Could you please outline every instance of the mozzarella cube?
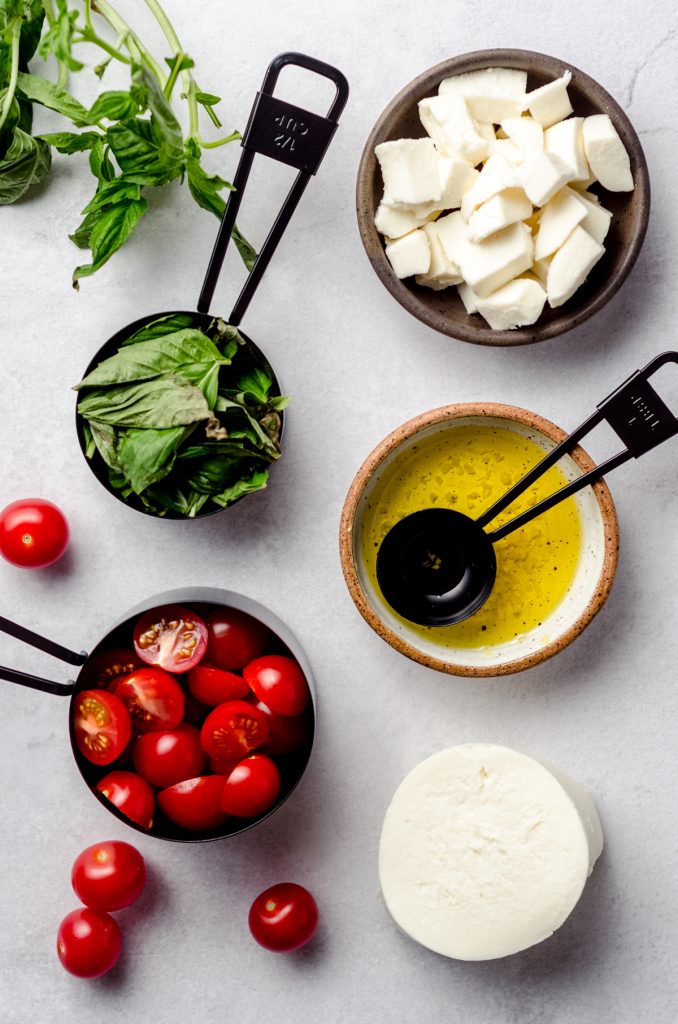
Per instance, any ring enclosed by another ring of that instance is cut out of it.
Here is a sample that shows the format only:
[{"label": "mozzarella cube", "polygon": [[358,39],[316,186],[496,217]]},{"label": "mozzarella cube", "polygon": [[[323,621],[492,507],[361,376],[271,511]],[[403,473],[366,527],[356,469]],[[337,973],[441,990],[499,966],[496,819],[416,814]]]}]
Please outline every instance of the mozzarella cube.
[{"label": "mozzarella cube", "polygon": [[521,223],[513,224],[481,242],[475,244],[469,240],[467,226],[460,212],[456,211],[437,221],[438,232],[448,259],[457,265],[464,280],[478,296],[485,297],[531,266],[533,258],[533,243],[529,227]]},{"label": "mozzarella cube", "polygon": [[433,214],[422,214],[414,210],[401,210],[388,207],[382,202],[377,209],[374,220],[375,226],[381,234],[394,239],[412,231],[426,223]]},{"label": "mozzarella cube", "polygon": [[478,312],[477,301],[477,297],[469,285],[462,281],[457,286],[458,293],[466,310],[467,313],[472,314]]},{"label": "mozzarella cube", "polygon": [[539,226],[535,241],[535,259],[539,260],[550,255],[559,249],[577,225],[583,221],[586,215],[586,210],[584,205],[572,191],[566,187],[559,192],[542,208],[539,220]]},{"label": "mozzarella cube", "polygon": [[552,255],[535,261],[530,269],[530,273],[545,287],[547,282],[548,270],[552,260]]},{"label": "mozzarella cube", "polygon": [[523,220],[532,214],[532,205],[522,189],[509,189],[497,194],[477,208],[471,215],[468,222],[468,237],[471,242],[479,242],[502,229]]},{"label": "mozzarella cube", "polygon": [[501,127],[507,138],[513,142],[523,154],[525,159],[544,150],[544,132],[542,126],[531,116],[505,118],[501,123]]},{"label": "mozzarella cube", "polygon": [[571,169],[570,181],[588,180],[590,176],[590,170],[585,154],[582,128],[584,117],[573,117],[557,123],[546,129],[544,133],[544,148],[546,152],[556,154]]},{"label": "mozzarella cube", "polygon": [[382,143],[375,148],[375,153],[380,164],[384,183],[384,201],[388,206],[406,208],[433,201],[438,202],[441,196],[440,178],[438,171],[438,155],[431,139],[404,139]]},{"label": "mozzarella cube", "polygon": [[423,230],[427,236],[430,247],[430,265],[427,273],[416,275],[416,283],[433,289],[438,290],[460,283],[462,279],[457,266],[447,258],[445,251],[443,247],[435,223],[429,223],[424,226]]},{"label": "mozzarella cube", "polygon": [[535,206],[544,206],[570,179],[570,170],[560,157],[550,153],[540,153],[530,159],[518,168],[519,180],[528,197]]},{"label": "mozzarella cube", "polygon": [[440,209],[449,210],[459,208],[464,195],[479,177],[479,172],[466,161],[443,157],[439,157],[439,170],[441,189]]},{"label": "mozzarella cube", "polygon": [[418,105],[421,122],[441,155],[452,158],[463,159],[473,165],[484,159],[487,154],[487,142],[478,132],[476,123],[471,116],[463,99],[455,95],[430,97],[420,101]]},{"label": "mozzarella cube", "polygon": [[527,73],[519,70],[494,67],[465,73],[442,80],[439,90],[439,95],[455,95],[464,99],[472,116],[478,121],[489,124],[499,123],[504,117],[519,116],[525,108],[525,97],[527,78]]},{"label": "mozzarella cube", "polygon": [[461,211],[464,219],[468,220],[474,209],[495,195],[507,189],[519,188],[521,183],[514,165],[499,153],[489,158],[483,168],[478,178],[463,197],[461,204]]},{"label": "mozzarella cube", "polygon": [[577,192],[576,196],[585,208],[586,214],[580,225],[600,244],[602,244],[609,230],[612,217],[611,212],[601,206],[596,197],[586,192]]},{"label": "mozzarella cube", "polygon": [[542,127],[546,128],[567,117],[573,112],[568,93],[567,88],[572,76],[570,71],[566,71],[562,77],[543,86],[527,94],[526,99],[526,106],[532,116]]},{"label": "mozzarella cube", "polygon": [[604,114],[585,117],[583,125],[583,140],[587,159],[596,178],[606,189],[616,192],[634,190],[634,184],[631,172],[629,156],[609,116]]},{"label": "mozzarella cube", "polygon": [[516,145],[513,141],[507,138],[495,138],[495,140],[489,144],[489,156],[499,154],[511,163],[515,165],[521,164],[525,158],[524,154]]},{"label": "mozzarella cube", "polygon": [[565,303],[584,282],[593,267],[604,254],[605,249],[580,226],[577,226],[553,257],[548,270],[546,287],[549,304],[552,308],[558,307]]},{"label": "mozzarella cube", "polygon": [[534,324],[542,312],[546,299],[546,292],[539,282],[533,278],[516,278],[484,298],[476,297],[477,310],[494,330],[509,330]]},{"label": "mozzarella cube", "polygon": [[397,239],[389,240],[385,248],[386,255],[397,277],[401,279],[420,274],[426,274],[429,269],[431,261],[431,252],[428,238],[424,230],[418,229]]}]

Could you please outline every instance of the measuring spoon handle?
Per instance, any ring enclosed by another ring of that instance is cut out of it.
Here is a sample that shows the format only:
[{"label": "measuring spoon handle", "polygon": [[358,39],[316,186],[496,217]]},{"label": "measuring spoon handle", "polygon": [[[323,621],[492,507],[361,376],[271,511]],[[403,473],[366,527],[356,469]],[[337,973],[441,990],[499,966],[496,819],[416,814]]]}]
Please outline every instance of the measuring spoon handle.
[{"label": "measuring spoon handle", "polygon": [[[5,633],[33,647],[74,666],[80,666],[84,664],[88,655],[84,652],[75,652],[0,615],[0,631]],[[75,685],[73,682],[61,683],[36,676],[14,669],[0,666],[0,678],[12,682],[45,692],[68,696],[72,694]]]}]

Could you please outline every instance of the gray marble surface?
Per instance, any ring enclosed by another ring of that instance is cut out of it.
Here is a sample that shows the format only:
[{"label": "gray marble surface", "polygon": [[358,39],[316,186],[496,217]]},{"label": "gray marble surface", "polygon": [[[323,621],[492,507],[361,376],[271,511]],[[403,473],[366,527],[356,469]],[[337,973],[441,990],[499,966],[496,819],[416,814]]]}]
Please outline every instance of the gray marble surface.
[{"label": "gray marble surface", "polygon": [[[345,492],[364,455],[399,422],[442,403],[480,399],[517,403],[571,428],[618,382],[660,349],[675,345],[677,232],[675,103],[678,21],[669,0],[494,4],[486,0],[375,0],[190,3],[166,0],[207,89],[222,93],[225,125],[243,126],[267,61],[279,51],[296,48],[338,64],[351,80],[352,96],[326,163],[304,199],[244,325],[270,355],[295,403],[289,413],[285,455],[268,491],[221,516],[194,523],[160,523],[129,512],[101,489],[81,457],[74,434],[72,385],[105,337],[144,312],[193,306],[217,225],[176,186],[150,199],[151,211],[131,243],[76,294],[69,277],[78,254],[67,238],[88,195],[87,171],[79,157],[57,158],[49,186],[0,214],[2,323],[1,504],[25,495],[45,495],[64,507],[72,525],[68,558],[50,571],[28,573],[0,564],[0,611],[78,648],[91,646],[128,607],[156,591],[193,583],[229,587],[267,604],[297,633],[314,667],[319,691],[319,734],[311,766],[296,794],[276,817],[238,839],[190,848],[139,838],[107,814],[84,787],[69,751],[66,701],[3,684],[0,754],[0,1020],[5,1024],[68,1024],[82,1020],[176,1024],[185,1020],[428,1024],[440,1020],[487,1024],[673,1024],[677,1013],[676,666],[676,444],[618,471],[611,483],[622,527],[621,561],[610,601],[584,635],[552,661],[520,676],[476,682],[447,678],[405,660],[376,637],[356,613],[343,584],[337,550],[338,519]],[[533,348],[482,350],[437,335],[406,316],[373,275],[358,238],[353,203],[355,171],[364,139],[381,108],[411,77],[452,54],[490,46],[529,47],[559,56],[596,77],[626,108],[644,144],[653,186],[653,210],[645,246],[632,276],[608,307],[579,331]],[[375,855],[382,816],[396,783],[419,759],[447,745],[472,739],[504,743],[553,762],[592,790],[602,818],[607,845],[575,913],[553,939],[528,952],[496,963],[450,962],[417,946],[396,930],[380,899]],[[70,863],[83,846],[111,836],[135,841],[148,861],[151,881],[140,903],[120,915],[126,948],[118,969],[98,983],[79,982],[62,971],[53,948],[58,922],[77,904],[69,886]],[[265,885],[295,879],[315,891],[323,919],[316,940],[297,956],[273,956],[251,942],[246,921],[250,901]],[[261,241],[290,173],[261,164],[254,173],[242,228]],[[52,663],[3,638],[0,660],[37,672],[55,671]],[[213,308],[226,312],[243,275],[236,259],[229,259]],[[213,169],[232,175],[238,153],[233,146],[212,154]],[[315,100],[292,78],[290,96],[323,107],[330,90],[319,89]]]}]

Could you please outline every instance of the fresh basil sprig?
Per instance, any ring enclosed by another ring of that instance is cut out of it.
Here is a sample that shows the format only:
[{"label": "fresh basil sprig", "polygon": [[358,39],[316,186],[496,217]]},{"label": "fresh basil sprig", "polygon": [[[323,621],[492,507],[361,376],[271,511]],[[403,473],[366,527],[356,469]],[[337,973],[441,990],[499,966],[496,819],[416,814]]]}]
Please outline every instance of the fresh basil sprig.
[{"label": "fresh basil sprig", "polygon": [[208,502],[224,508],[245,494],[266,487],[270,464],[280,457],[281,411],[289,399],[273,393],[273,378],[236,329],[220,319],[213,320],[205,332],[194,327],[189,314],[173,314],[149,323],[125,341],[114,355],[100,363],[75,387],[80,394],[78,407],[87,458],[105,462],[109,483],[123,498],[158,515],[197,516]]}]

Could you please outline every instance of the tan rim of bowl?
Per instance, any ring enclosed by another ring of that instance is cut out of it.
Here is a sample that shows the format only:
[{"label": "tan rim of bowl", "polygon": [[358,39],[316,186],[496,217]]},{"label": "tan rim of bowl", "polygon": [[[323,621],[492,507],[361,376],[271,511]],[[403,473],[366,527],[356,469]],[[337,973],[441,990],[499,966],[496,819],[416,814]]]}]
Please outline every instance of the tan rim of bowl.
[{"label": "tan rim of bowl", "polygon": [[[573,624],[555,639],[537,651],[521,658],[487,666],[455,664],[421,651],[391,629],[369,603],[360,582],[355,561],[353,529],[359,501],[364,490],[375,472],[387,457],[405,441],[425,428],[459,418],[490,416],[515,422],[535,430],[558,444],[568,433],[546,419],[530,411],[509,405],[493,403],[459,403],[438,408],[415,417],[398,427],[377,445],[361,466],[350,487],[342,511],[340,527],[340,554],[343,572],[349,592],[359,612],[374,631],[391,646],[407,657],[435,670],[458,676],[491,677],[519,672],[541,663],[557,653],[573,641],[591,621],[605,603],[613,583],[617,567],[619,543],[619,526],[613,500],[605,481],[600,481],[592,486],[601,517],[604,533],[604,550],[603,563],[594,593]],[[585,450],[578,445],[569,455],[583,473],[596,465]]]}]

